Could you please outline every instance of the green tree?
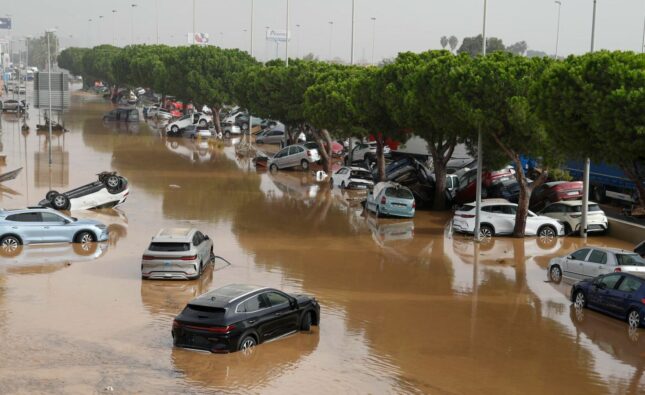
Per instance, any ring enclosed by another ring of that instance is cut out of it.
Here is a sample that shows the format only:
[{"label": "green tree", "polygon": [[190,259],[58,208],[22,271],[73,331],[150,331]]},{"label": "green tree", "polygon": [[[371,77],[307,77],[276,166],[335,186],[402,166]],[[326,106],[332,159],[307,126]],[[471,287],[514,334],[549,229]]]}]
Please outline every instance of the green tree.
[{"label": "green tree", "polygon": [[84,75],[84,69],[83,62],[84,56],[92,49],[86,48],[82,48],[72,47],[64,50],[59,54],[57,60],[57,64],[62,68],[68,70],[71,74],[76,75]]},{"label": "green tree", "polygon": [[[467,37],[463,39],[460,47],[457,51],[457,54],[466,53],[473,57],[480,55],[482,52],[482,43],[483,39],[481,34],[475,37]],[[491,53],[501,51],[505,51],[506,49],[501,39],[494,37],[488,37],[486,40],[486,47],[487,53]]]},{"label": "green tree", "polygon": [[526,42],[524,41],[520,41],[509,46],[505,49],[509,52],[516,55],[524,55],[527,50],[528,46]]},{"label": "green tree", "polygon": [[[485,155],[495,166],[510,161],[515,165],[516,171],[515,176],[520,187],[520,193],[513,235],[517,237],[524,237],[530,195],[533,189],[543,184],[548,175],[548,168],[561,160],[560,150],[561,146],[546,130],[529,100],[529,91],[532,85],[552,62],[547,58],[529,58],[514,56],[508,53],[496,53],[489,56],[475,58],[466,66],[457,70],[460,89],[456,94],[462,97],[459,100],[469,104],[463,110],[462,117],[471,123],[473,128],[481,128]],[[542,159],[543,173],[530,185],[522,169],[520,156],[525,156]]]},{"label": "green tree", "polygon": [[643,166],[645,162],[645,71],[645,55],[631,52],[615,52],[601,51],[577,57],[571,56],[561,62],[556,62],[541,78],[533,91],[533,100],[553,139],[557,139],[559,143],[572,156],[580,159],[588,157],[595,161],[618,165],[637,186],[641,206],[645,206],[645,172]]},{"label": "green tree", "polygon": [[30,66],[36,66],[40,70],[46,70],[48,63],[48,59],[47,36],[49,36],[49,41],[51,60],[51,64],[54,65],[56,61],[60,47],[58,38],[55,33],[51,32],[39,37],[32,39],[28,39],[27,43],[29,51],[29,60]]},{"label": "green tree", "polygon": [[449,42],[448,38],[446,36],[442,36],[440,39],[440,44],[444,50],[449,43]]}]

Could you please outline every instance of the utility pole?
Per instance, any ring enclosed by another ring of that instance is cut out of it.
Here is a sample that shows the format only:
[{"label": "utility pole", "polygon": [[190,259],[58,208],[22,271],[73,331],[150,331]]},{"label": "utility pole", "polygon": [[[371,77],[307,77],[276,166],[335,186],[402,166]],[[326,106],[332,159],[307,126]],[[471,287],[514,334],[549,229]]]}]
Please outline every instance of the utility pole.
[{"label": "utility pole", "polygon": [[289,14],[290,2],[291,1],[287,0],[286,15],[286,30],[285,51],[285,62],[287,68],[289,65]]},{"label": "utility pole", "polygon": [[196,24],[196,0],[193,0],[193,8],[192,27],[192,42],[193,46],[195,44]]},{"label": "utility pole", "polygon": [[[475,221],[474,238],[478,243],[481,239],[480,230],[481,204],[482,182],[483,152],[481,124],[480,123],[478,130],[477,153],[476,187],[476,204]],[[482,55],[486,57],[486,34],[487,0],[484,0],[483,24],[482,39],[483,39],[482,46]]]},{"label": "utility pole", "polygon": [[250,28],[250,54],[252,58],[253,56],[253,50],[254,52],[253,44],[254,24],[254,0],[251,0],[251,9]]},{"label": "utility pole", "polygon": [[133,34],[134,26],[133,28],[134,22],[134,10],[137,6],[137,4],[133,4],[135,3],[131,4],[131,35],[130,44],[133,45],[134,43],[134,32]]},{"label": "utility pole", "polygon": [[156,43],[158,46],[159,42],[159,0],[156,0],[156,8],[155,6],[156,12]]},{"label": "utility pole", "polygon": [[350,64],[353,65],[354,63],[354,56],[355,34],[355,0],[352,0],[352,4],[351,23],[351,45]]},{"label": "utility pole", "polygon": [[559,44],[559,37],[560,23],[561,7],[562,3],[560,0],[556,0],[555,2],[558,6],[557,26],[556,37],[556,43],[554,59],[558,60],[557,59],[558,50]]},{"label": "utility pole", "polygon": [[374,65],[375,49],[375,31],[376,17],[371,17],[373,27],[372,25],[372,49],[371,64]]},{"label": "utility pole", "polygon": [[113,45],[116,46],[116,16],[117,10],[115,9],[112,10],[113,18]]}]

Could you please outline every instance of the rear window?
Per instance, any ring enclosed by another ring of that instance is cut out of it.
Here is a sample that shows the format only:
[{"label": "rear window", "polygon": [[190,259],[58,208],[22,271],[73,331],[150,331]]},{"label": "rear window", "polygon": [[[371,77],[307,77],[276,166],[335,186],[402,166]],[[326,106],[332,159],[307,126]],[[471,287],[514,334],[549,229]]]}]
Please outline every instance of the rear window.
[{"label": "rear window", "polygon": [[350,177],[353,178],[368,180],[372,180],[372,178],[371,173],[362,171],[352,171]]},{"label": "rear window", "polygon": [[218,313],[222,313],[222,314],[226,312],[225,308],[209,306],[205,306],[199,305],[187,304],[187,309],[195,311],[203,312]]},{"label": "rear window", "polygon": [[471,211],[475,209],[475,206],[471,205],[462,205],[456,210],[462,212],[467,212]]},{"label": "rear window", "polygon": [[184,251],[189,251],[190,247],[189,243],[175,243],[177,242],[169,243],[164,243],[154,242],[150,244],[149,249],[151,251],[175,252]]},{"label": "rear window", "polygon": [[[600,212],[603,210],[596,204],[592,204],[588,205],[588,212]],[[568,212],[579,213],[581,212],[582,208],[581,204],[580,206],[569,206]]]},{"label": "rear window", "polygon": [[638,254],[616,254],[616,257],[618,265],[623,266],[623,265],[628,266],[645,266],[645,259],[641,258]]},{"label": "rear window", "polygon": [[402,188],[387,188],[385,191],[385,196],[389,197],[405,199],[413,199],[413,195],[412,194],[409,190]]}]

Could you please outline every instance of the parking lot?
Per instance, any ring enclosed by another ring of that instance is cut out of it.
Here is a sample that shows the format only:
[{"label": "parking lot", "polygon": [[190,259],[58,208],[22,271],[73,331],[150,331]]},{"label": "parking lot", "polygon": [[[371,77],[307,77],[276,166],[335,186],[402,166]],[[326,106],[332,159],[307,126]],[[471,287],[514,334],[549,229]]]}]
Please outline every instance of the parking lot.
[{"label": "parking lot", "polygon": [[[103,124],[100,116],[112,107],[95,96],[77,94],[66,120],[67,133],[54,135],[52,146],[54,162],[50,170],[47,164],[47,137],[34,129],[24,134],[13,114],[2,115],[2,140],[8,168],[24,167],[20,177],[0,189],[0,208],[16,208],[35,204],[51,189],[64,190],[89,182],[102,170],[116,170],[130,181],[130,198],[123,208],[92,213],[111,227],[109,240],[86,251],[68,248],[25,247],[17,257],[0,259],[0,344],[0,392],[111,393],[161,392],[310,393],[475,393],[479,394],[610,393],[637,393],[644,388],[645,331],[629,329],[628,324],[588,310],[577,311],[571,307],[568,283],[554,284],[547,281],[546,270],[550,258],[570,253],[583,245],[583,239],[562,236],[544,244],[535,238],[517,239],[498,237],[480,245],[448,231],[451,213],[419,211],[414,219],[394,220],[364,214],[359,193],[333,189],[303,171],[256,172],[247,160],[238,159],[229,141],[224,148],[198,145],[176,148],[144,123],[133,125]],[[321,303],[321,324],[310,333],[299,333],[255,348],[252,354],[215,355],[172,348],[171,321],[191,299],[207,290],[233,283],[251,283],[314,295]],[[160,228],[188,224],[202,228],[213,240],[215,253],[232,263],[216,260],[199,280],[177,282],[141,281],[141,254]],[[588,244],[633,249],[632,245],[610,237],[589,237]],[[37,112],[32,110],[30,124],[37,124]]]}]

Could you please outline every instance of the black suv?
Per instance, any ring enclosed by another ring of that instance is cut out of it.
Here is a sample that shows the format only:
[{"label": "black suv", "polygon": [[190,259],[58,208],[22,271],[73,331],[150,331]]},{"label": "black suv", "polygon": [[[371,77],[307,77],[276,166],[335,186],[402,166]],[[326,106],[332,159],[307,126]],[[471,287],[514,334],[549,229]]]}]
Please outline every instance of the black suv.
[{"label": "black suv", "polygon": [[312,325],[319,325],[320,307],[315,298],[303,295],[291,295],[278,290],[250,285],[229,285],[208,292],[191,301],[175,319],[173,323],[172,333],[174,345],[180,347],[205,350],[215,353],[225,353],[248,349],[268,340],[295,332],[299,330],[308,331]]}]

